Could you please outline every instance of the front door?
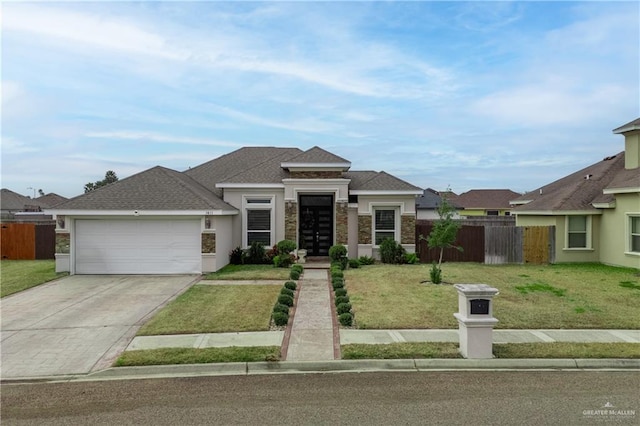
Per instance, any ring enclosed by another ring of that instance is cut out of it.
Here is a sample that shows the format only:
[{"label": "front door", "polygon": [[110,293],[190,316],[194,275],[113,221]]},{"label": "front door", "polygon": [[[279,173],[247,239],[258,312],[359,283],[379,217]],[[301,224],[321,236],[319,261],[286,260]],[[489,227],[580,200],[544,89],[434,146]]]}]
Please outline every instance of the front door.
[{"label": "front door", "polygon": [[328,256],[329,249],[333,242],[333,195],[300,195],[300,227],[299,231],[301,247],[307,250],[307,256]]}]

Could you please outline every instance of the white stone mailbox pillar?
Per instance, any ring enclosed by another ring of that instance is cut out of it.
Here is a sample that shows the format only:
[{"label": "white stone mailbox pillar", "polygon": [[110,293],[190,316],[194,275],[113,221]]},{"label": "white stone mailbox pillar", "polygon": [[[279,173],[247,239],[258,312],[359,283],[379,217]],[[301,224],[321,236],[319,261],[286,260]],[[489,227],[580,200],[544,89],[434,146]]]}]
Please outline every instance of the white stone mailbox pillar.
[{"label": "white stone mailbox pillar", "polygon": [[457,289],[459,297],[459,313],[453,313],[459,324],[459,332],[460,352],[463,357],[474,359],[482,359],[493,358],[492,348],[493,340],[492,334],[493,328],[498,321],[493,315],[493,303],[492,298],[499,293],[498,289],[489,286],[485,284],[457,284],[453,286]]}]

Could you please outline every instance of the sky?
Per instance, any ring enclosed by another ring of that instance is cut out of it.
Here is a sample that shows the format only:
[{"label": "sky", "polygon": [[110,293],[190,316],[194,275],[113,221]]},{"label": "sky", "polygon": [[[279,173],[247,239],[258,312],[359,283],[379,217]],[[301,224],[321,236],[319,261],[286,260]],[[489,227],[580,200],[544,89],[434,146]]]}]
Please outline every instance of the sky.
[{"label": "sky", "polygon": [[422,188],[447,189],[460,193],[473,189],[508,189],[524,193],[624,150],[624,138],[611,130],[640,117],[640,4],[636,2],[458,2],[344,2],[182,2],[2,2],[1,84],[1,186],[31,197],[37,189],[69,197],[83,193],[84,184],[103,179],[107,170],[114,170],[120,179],[159,165],[181,172],[244,146],[321,147],[352,162],[351,170],[383,170]]}]

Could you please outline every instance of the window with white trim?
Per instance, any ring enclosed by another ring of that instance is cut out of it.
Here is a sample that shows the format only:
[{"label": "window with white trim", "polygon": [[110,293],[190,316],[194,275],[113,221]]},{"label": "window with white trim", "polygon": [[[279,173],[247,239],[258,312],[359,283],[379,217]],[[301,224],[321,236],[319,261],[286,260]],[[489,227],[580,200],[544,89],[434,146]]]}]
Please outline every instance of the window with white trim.
[{"label": "window with white trim", "polygon": [[630,230],[630,242],[629,246],[630,248],[630,252],[640,253],[640,216],[629,216],[630,224],[629,228]]},{"label": "window with white trim", "polygon": [[374,211],[374,241],[376,246],[379,246],[384,239],[389,238],[396,240],[396,234],[397,228],[396,221],[397,213],[395,208],[376,208]]},{"label": "window with white trim", "polygon": [[273,224],[274,220],[273,207],[273,197],[255,197],[245,199],[245,246],[249,246],[256,241],[267,247],[272,246]]},{"label": "window with white trim", "polygon": [[567,216],[567,248],[589,248],[588,233],[589,217],[585,215]]}]

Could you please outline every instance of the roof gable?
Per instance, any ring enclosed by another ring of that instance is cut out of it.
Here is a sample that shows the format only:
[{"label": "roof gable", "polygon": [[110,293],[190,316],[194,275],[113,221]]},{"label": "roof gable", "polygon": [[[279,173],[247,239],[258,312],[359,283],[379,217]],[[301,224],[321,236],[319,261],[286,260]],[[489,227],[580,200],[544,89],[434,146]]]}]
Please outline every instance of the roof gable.
[{"label": "roof gable", "polygon": [[379,172],[374,172],[370,171],[360,172],[346,172],[344,178],[351,179],[350,192],[355,193],[359,191],[370,192],[409,192],[416,195],[424,193],[422,189],[383,171]]},{"label": "roof gable", "polygon": [[320,165],[327,165],[344,167],[349,168],[351,164],[350,161],[325,150],[317,146],[315,146],[288,160],[281,167],[285,167],[309,165],[315,166]]},{"label": "roof gable", "polygon": [[6,188],[2,188],[0,192],[0,207],[4,210],[18,211],[22,211],[28,208],[30,210],[34,208],[46,207],[47,206],[35,199],[19,194]]},{"label": "roof gable", "polygon": [[461,194],[456,198],[455,203],[461,207],[467,209],[507,209],[511,208],[510,200],[520,196],[520,194],[508,189],[475,189]]}]

